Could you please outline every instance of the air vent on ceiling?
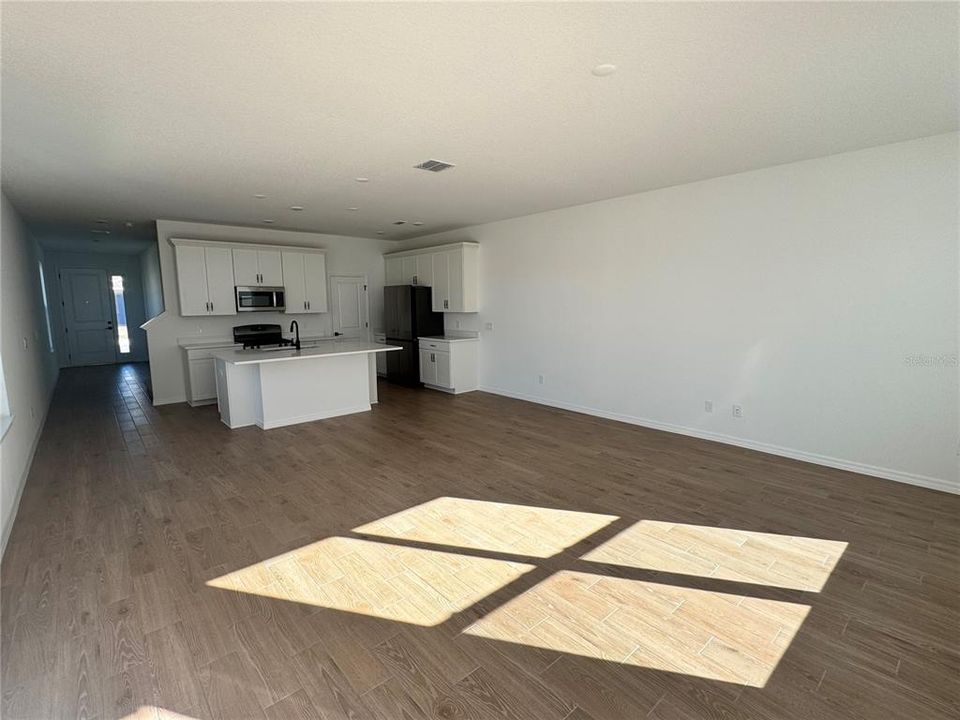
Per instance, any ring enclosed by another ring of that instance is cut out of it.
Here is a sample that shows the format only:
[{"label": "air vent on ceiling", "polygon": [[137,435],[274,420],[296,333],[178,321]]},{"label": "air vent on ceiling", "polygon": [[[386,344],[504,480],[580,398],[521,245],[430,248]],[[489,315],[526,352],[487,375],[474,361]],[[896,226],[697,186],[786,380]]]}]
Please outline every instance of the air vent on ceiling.
[{"label": "air vent on ceiling", "polygon": [[453,164],[431,159],[414,166],[416,168],[426,170],[432,172],[440,172],[455,166]]}]

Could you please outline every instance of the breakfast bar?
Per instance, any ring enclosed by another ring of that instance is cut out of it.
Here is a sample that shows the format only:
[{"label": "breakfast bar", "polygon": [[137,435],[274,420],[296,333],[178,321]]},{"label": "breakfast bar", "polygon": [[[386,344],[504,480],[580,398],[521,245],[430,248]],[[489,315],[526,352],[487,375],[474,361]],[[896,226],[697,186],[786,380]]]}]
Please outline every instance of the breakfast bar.
[{"label": "breakfast bar", "polygon": [[267,350],[227,349],[214,352],[217,398],[221,421],[232,429],[253,425],[268,429],[366,411],[377,401],[375,354],[401,349],[394,346],[352,340],[321,341],[314,346],[302,349],[280,348]]}]

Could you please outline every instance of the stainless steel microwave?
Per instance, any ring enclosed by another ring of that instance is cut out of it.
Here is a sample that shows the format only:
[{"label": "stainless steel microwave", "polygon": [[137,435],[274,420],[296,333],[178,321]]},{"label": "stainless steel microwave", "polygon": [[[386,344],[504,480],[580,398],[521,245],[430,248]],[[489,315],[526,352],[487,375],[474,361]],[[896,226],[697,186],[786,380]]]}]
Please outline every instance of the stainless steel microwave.
[{"label": "stainless steel microwave", "polygon": [[236,286],[236,308],[238,312],[285,311],[284,287],[252,287]]}]

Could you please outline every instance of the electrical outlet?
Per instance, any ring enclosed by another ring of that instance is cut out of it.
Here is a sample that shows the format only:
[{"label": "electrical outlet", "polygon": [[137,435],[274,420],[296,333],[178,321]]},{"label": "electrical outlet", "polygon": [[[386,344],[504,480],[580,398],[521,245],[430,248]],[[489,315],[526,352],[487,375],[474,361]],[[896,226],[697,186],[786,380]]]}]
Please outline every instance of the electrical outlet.
[{"label": "electrical outlet", "polygon": [[733,417],[738,418],[743,418],[743,410],[742,406],[738,404],[734,404],[732,407],[732,413]]},{"label": "electrical outlet", "polygon": [[538,377],[538,384],[543,385],[545,384],[545,378],[543,374],[539,374]]},{"label": "electrical outlet", "polygon": [[485,330],[491,331],[495,328],[492,322],[486,322],[485,325]]},{"label": "electrical outlet", "polygon": [[714,412],[713,411],[713,402],[710,400],[706,400],[704,403],[704,408],[705,412],[710,413]]}]

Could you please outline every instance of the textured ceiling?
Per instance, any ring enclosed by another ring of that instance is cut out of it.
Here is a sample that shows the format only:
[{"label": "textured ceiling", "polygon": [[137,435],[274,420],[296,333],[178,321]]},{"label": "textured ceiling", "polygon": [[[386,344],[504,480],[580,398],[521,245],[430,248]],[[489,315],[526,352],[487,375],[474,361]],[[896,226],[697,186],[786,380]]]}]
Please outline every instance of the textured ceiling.
[{"label": "textured ceiling", "polygon": [[[2,180],[11,200],[32,220],[89,224],[99,216],[117,224],[166,217],[256,225],[269,218],[275,227],[371,237],[402,238],[803,159],[955,130],[958,126],[958,5],[954,3],[645,3],[617,4],[25,3],[2,3]],[[430,157],[455,163],[456,168],[434,175],[411,166]],[[616,63],[616,75],[596,78],[589,70],[598,63]]]}]

